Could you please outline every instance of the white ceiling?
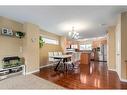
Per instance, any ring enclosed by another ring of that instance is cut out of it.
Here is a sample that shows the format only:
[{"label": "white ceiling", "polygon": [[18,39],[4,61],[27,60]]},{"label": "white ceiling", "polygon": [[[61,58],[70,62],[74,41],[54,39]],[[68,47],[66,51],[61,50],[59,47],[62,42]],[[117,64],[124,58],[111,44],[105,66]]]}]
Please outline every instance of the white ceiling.
[{"label": "white ceiling", "polygon": [[100,36],[104,36],[106,32],[106,27],[114,24],[118,15],[119,14],[123,11],[127,11],[127,7],[125,6],[0,6],[0,16],[4,16],[18,21],[23,23],[24,22],[26,21],[34,23],[40,26],[40,28],[56,34],[61,35],[67,35],[69,31],[71,31],[73,25],[74,25],[76,30],[80,33],[80,37],[83,38],[96,37]]}]

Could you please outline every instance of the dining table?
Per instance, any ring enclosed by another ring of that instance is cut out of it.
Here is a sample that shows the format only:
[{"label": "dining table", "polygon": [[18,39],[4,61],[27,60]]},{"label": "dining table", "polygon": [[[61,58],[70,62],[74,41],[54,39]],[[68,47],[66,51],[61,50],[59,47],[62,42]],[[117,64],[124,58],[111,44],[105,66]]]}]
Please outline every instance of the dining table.
[{"label": "dining table", "polygon": [[65,68],[65,66],[67,71],[67,67],[65,62],[68,62],[66,61],[71,60],[72,55],[59,55],[55,56],[51,56],[51,58],[58,59],[58,62],[55,68],[53,69],[56,71],[58,71],[58,67],[62,62],[64,64],[64,68]]}]

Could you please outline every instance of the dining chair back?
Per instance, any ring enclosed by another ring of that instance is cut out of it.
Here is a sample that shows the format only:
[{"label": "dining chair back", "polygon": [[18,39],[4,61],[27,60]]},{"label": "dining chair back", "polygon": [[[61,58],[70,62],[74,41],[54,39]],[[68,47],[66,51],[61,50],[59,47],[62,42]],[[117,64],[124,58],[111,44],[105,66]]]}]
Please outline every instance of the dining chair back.
[{"label": "dining chair back", "polygon": [[55,56],[58,56],[58,52],[53,52],[54,57]]},{"label": "dining chair back", "polygon": [[62,54],[62,52],[58,52],[58,55],[61,56]]},{"label": "dining chair back", "polygon": [[[59,56],[59,53],[57,52],[53,52],[54,57],[55,56]],[[54,59],[55,62],[58,62],[60,60],[58,59]]]},{"label": "dining chair back", "polygon": [[55,59],[50,57],[54,56],[53,53],[54,52],[48,52],[48,54],[49,62],[53,62],[54,60]]}]

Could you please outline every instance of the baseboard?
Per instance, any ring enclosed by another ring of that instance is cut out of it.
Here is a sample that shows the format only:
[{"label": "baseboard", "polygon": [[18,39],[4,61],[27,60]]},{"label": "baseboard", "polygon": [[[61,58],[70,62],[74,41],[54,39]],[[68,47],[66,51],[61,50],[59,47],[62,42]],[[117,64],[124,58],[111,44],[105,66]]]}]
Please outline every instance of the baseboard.
[{"label": "baseboard", "polygon": [[36,72],[39,72],[39,69],[29,72],[25,72],[27,73],[24,75],[28,75]]},{"label": "baseboard", "polygon": [[107,70],[115,71],[116,73],[116,69],[109,69]]},{"label": "baseboard", "polygon": [[127,80],[125,79],[121,79],[122,82],[127,82]]},{"label": "baseboard", "polygon": [[[127,80],[125,79],[121,79],[121,78],[118,74],[120,81],[125,82],[127,82]],[[115,71],[117,73],[115,69],[109,69],[107,70]]]},{"label": "baseboard", "polygon": [[[39,72],[39,69],[29,72],[26,72],[25,75],[27,75],[37,72]],[[46,67],[51,66],[55,64],[57,63],[55,63],[53,64],[48,64],[44,66],[39,67],[40,69]]]},{"label": "baseboard", "polygon": [[40,69],[46,67],[51,66],[55,64],[56,64],[58,63],[54,63],[52,64],[48,64],[40,67]]}]

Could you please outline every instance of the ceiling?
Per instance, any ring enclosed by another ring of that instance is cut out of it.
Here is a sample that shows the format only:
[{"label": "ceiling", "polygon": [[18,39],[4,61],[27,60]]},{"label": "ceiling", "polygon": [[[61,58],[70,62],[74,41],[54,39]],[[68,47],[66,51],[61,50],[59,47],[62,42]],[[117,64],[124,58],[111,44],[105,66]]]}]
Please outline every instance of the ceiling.
[{"label": "ceiling", "polygon": [[127,6],[0,6],[0,16],[4,16],[20,22],[31,22],[36,24],[40,26],[41,29],[60,35],[68,35],[68,32],[72,30],[72,26],[74,26],[76,31],[80,33],[80,38],[87,38],[103,36],[106,34],[106,30],[108,26],[113,25],[115,24],[118,14],[120,14],[122,12],[127,10]]}]

